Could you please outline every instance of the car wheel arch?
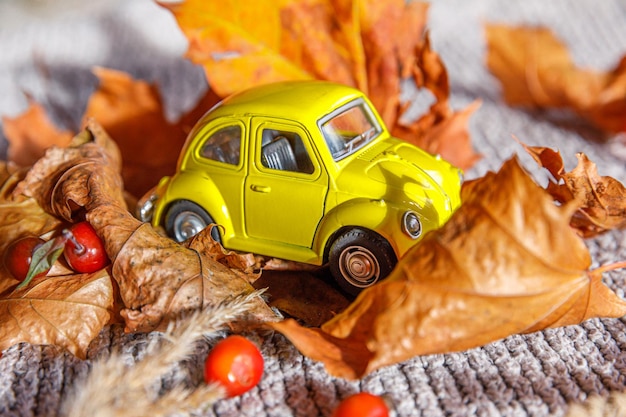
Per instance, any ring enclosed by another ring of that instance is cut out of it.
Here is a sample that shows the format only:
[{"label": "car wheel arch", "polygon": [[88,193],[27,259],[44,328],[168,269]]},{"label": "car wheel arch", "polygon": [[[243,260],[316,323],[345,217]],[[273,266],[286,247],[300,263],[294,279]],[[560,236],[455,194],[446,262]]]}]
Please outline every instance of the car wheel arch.
[{"label": "car wheel arch", "polygon": [[[335,207],[326,214],[319,223],[315,239],[313,243],[313,250],[317,253],[322,255],[324,264],[328,261],[328,255],[330,247],[340,234],[354,228],[359,228],[370,231],[379,235],[391,245],[397,257],[399,257],[399,249],[393,239],[391,232],[375,226],[382,224],[388,218],[390,208],[394,209],[386,203],[382,203],[375,200],[363,198],[359,198],[341,204]],[[371,216],[361,217],[359,213],[369,212]]]},{"label": "car wheel arch", "polygon": [[[176,210],[177,207],[194,207],[198,210],[192,210],[199,214],[203,212],[206,216],[202,216],[207,224],[218,224],[213,215],[200,204],[192,200],[181,198],[169,202],[165,208],[164,208],[160,223],[164,228],[169,236],[177,240],[179,240],[170,235],[171,231],[171,225],[168,224],[172,210]],[[221,237],[219,232],[219,228],[214,228],[211,233],[214,239],[221,243]]]},{"label": "car wheel arch", "polygon": [[330,250],[334,242],[342,235],[352,230],[359,229],[375,235],[386,241],[391,247],[397,259],[399,258],[396,248],[394,246],[392,241],[387,237],[370,228],[358,225],[346,225],[341,227],[334,232],[329,237],[325,242],[323,254],[323,261],[326,265],[329,259]]}]

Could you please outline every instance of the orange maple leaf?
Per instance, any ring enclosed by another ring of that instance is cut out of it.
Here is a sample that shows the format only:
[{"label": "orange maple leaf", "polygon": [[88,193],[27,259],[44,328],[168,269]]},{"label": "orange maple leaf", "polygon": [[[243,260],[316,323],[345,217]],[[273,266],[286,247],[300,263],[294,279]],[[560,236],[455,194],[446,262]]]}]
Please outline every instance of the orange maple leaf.
[{"label": "orange maple leaf", "polygon": [[487,64],[490,70],[501,82],[505,100],[512,105],[542,108],[567,108],[589,121],[602,130],[609,132],[626,132],[626,56],[610,71],[604,72],[581,68],[574,63],[565,45],[548,28],[512,27],[501,25],[486,25],[486,32],[488,49]]},{"label": "orange maple leaf", "polygon": [[54,126],[47,116],[43,106],[30,100],[28,109],[20,115],[14,118],[2,117],[3,129],[9,143],[7,154],[8,160],[21,166],[29,166],[36,162],[44,153],[47,148],[54,145],[63,146],[67,146],[70,142],[73,136],[71,132],[61,130]]}]

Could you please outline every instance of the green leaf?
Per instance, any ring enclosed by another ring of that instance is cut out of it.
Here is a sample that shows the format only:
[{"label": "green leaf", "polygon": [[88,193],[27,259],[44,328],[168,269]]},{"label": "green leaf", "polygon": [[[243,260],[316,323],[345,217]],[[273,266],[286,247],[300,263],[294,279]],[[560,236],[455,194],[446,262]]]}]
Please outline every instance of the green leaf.
[{"label": "green leaf", "polygon": [[17,289],[23,288],[29,284],[32,279],[40,274],[47,272],[61,255],[65,247],[66,238],[61,236],[54,239],[49,240],[34,251],[27,275],[22,283],[18,285]]}]

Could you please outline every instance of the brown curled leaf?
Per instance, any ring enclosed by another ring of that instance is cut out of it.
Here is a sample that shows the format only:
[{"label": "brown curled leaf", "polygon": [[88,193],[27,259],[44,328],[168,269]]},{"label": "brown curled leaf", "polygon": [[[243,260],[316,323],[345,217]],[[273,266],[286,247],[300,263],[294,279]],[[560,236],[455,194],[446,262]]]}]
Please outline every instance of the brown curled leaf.
[{"label": "brown curled leaf", "polygon": [[[184,313],[211,305],[216,305],[236,295],[251,293],[254,289],[240,273],[233,271],[221,263],[194,250],[186,248],[168,238],[161,236],[149,224],[140,222],[125,211],[114,205],[100,205],[88,212],[87,218],[104,240],[107,252],[112,261],[112,271],[120,289],[120,294],[125,306],[121,313],[126,323],[126,331],[147,331],[164,328],[169,322]],[[256,308],[243,319],[253,322],[260,322],[274,319],[275,315],[261,298],[257,298]]]},{"label": "brown curled leaf", "polygon": [[217,225],[211,225],[182,244],[186,247],[192,249],[224,265],[251,282],[255,281],[259,274],[255,273],[260,270],[259,263],[254,254],[248,253],[240,253],[225,249],[221,244],[212,238],[211,233],[213,229]]},{"label": "brown curled leaf", "polygon": [[44,210],[67,221],[72,221],[76,210],[99,204],[101,200],[116,201],[124,207],[123,185],[119,172],[122,163],[119,152],[115,144],[95,121],[89,119],[86,129],[74,137],[70,146],[66,148],[53,147],[48,149],[44,157],[37,161],[29,171],[24,180],[19,183],[13,192],[14,196],[22,195],[35,198]]},{"label": "brown curled leaf", "polygon": [[564,204],[574,201],[578,202],[579,207],[572,217],[571,224],[585,238],[593,237],[613,229],[622,229],[626,227],[626,189],[622,183],[610,176],[599,176],[596,164],[589,160],[585,154],[577,153],[578,165],[571,171],[566,173],[560,152],[544,147],[528,146],[520,142],[525,149],[535,160],[542,167],[548,170],[553,178],[547,186],[547,190],[557,202]]},{"label": "brown curled leaf", "polygon": [[589,270],[591,259],[582,239],[570,228],[569,221],[576,208],[572,203],[563,207],[554,206],[552,198],[533,182],[515,160],[509,160],[499,172],[467,183],[463,190],[463,204],[443,228],[429,234],[402,258],[388,279],[367,289],[344,311],[318,329],[302,328],[292,322],[282,322],[272,326],[282,332],[305,354],[324,363],[331,374],[348,378],[358,378],[381,367],[403,361],[416,355],[466,350],[514,334],[579,323],[591,317],[620,317],[626,314],[626,302],[601,283],[601,273]]}]

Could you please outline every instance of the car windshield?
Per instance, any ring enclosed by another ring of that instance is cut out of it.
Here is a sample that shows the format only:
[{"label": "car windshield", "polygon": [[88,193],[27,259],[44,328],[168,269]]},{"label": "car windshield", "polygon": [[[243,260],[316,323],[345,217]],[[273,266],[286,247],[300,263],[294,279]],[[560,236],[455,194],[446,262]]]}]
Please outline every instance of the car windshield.
[{"label": "car windshield", "polygon": [[325,118],[321,120],[320,127],[328,147],[335,161],[340,160],[360,149],[381,133],[382,129],[376,120],[368,106],[363,100],[358,99],[342,107]]}]

